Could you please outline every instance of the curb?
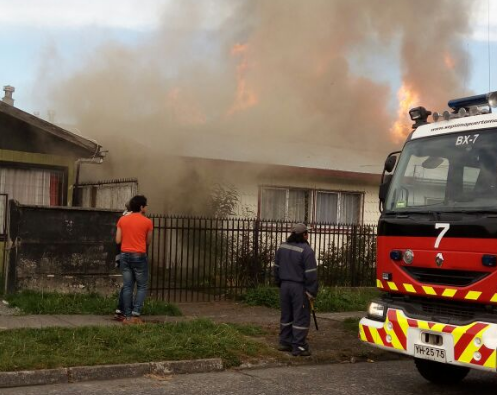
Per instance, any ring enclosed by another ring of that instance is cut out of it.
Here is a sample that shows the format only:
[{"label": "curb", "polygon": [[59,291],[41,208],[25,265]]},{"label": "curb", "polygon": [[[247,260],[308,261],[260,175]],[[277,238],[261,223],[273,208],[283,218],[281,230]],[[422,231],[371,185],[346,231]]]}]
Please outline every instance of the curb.
[{"label": "curb", "polygon": [[211,359],[206,359],[179,361],[169,361],[145,363],[110,365],[87,366],[42,370],[7,372],[0,372],[0,388],[5,388],[54,384],[59,384],[89,381],[119,379],[125,377],[138,377],[150,374],[162,376],[177,374],[204,373],[224,370],[221,358],[213,358]]}]

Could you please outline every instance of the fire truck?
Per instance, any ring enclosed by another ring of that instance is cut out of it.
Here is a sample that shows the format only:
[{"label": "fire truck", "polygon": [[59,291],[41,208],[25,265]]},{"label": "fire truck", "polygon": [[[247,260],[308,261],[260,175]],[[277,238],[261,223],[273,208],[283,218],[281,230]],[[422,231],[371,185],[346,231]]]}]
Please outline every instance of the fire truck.
[{"label": "fire truck", "polygon": [[414,123],[413,128],[402,150],[389,155],[385,163],[379,195],[381,215],[378,226],[377,251],[377,286],[381,291],[381,297],[371,302],[366,316],[359,322],[359,339],[376,347],[413,357],[418,371],[426,379],[437,384],[453,384],[463,379],[472,368],[495,372],[497,367],[497,112],[491,113],[497,105],[497,91],[487,94],[450,100],[448,104],[450,111],[432,113],[421,106],[408,111]]}]

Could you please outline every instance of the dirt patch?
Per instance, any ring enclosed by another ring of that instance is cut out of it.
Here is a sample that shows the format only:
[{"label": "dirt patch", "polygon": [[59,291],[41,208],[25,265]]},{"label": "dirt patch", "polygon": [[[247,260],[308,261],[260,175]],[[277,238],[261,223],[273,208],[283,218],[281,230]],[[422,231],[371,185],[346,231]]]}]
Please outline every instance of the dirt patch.
[{"label": "dirt patch", "polygon": [[[266,357],[258,360],[252,359],[245,361],[245,365],[263,365],[269,363],[279,363],[292,364],[333,362],[346,363],[352,363],[360,361],[374,361],[398,358],[397,354],[390,353],[369,346],[358,339],[358,327],[356,331],[353,325],[345,325],[343,320],[351,316],[361,316],[356,313],[338,313],[336,314],[326,314],[328,319],[318,318],[319,330],[315,330],[312,321],[308,339],[312,354],[312,357],[293,357],[288,353],[274,351],[274,356]],[[179,307],[185,316],[209,318],[218,323],[241,323],[260,325],[266,334],[258,339],[276,350],[278,344],[279,322],[279,311],[274,309],[259,306],[255,307],[247,306],[241,303],[222,302],[212,303],[179,304]]]}]

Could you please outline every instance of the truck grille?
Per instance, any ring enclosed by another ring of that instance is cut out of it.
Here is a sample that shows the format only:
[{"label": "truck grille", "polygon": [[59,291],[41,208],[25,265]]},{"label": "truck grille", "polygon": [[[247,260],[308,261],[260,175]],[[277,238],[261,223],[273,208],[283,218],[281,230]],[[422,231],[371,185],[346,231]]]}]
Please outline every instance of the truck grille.
[{"label": "truck grille", "polygon": [[404,266],[403,269],[413,278],[421,283],[430,284],[445,285],[463,287],[468,286],[479,281],[489,275],[489,273],[485,272],[454,270],[435,269],[431,268],[409,267]]}]

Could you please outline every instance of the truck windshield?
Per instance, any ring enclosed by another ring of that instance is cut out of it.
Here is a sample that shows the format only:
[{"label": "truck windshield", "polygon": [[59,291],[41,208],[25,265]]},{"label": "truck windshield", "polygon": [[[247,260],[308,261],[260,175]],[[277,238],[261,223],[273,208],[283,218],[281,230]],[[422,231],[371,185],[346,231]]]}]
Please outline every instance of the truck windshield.
[{"label": "truck windshield", "polygon": [[476,131],[423,138],[411,141],[406,144],[401,156],[391,183],[385,204],[386,211],[400,212],[423,211],[497,211],[497,128],[483,131]]}]

